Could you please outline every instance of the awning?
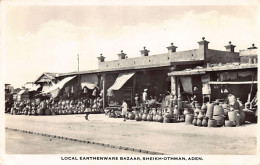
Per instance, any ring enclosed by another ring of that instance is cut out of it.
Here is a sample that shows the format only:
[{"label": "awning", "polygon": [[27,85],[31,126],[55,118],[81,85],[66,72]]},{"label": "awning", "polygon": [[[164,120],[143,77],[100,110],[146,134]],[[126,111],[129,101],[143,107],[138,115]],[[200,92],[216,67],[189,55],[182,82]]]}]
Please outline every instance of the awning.
[{"label": "awning", "polygon": [[33,84],[31,88],[30,87],[29,92],[36,91],[41,87],[39,84]]},{"label": "awning", "polygon": [[53,86],[43,86],[42,88],[42,92],[48,91],[47,90],[51,87]]},{"label": "awning", "polygon": [[123,85],[136,73],[134,72],[129,72],[131,73],[127,72],[129,73],[120,73],[117,78],[113,85],[108,89],[108,92],[114,90],[118,90],[123,87]]},{"label": "awning", "polygon": [[202,70],[194,70],[180,71],[175,71],[168,73],[168,76],[188,76],[191,75],[189,76],[194,75],[205,74],[206,73],[205,70],[201,69]]},{"label": "awning", "polygon": [[86,82],[82,83],[81,84],[81,88],[88,87],[86,88],[93,90],[96,86],[96,88],[98,87],[94,84]]},{"label": "awning", "polygon": [[24,93],[26,91],[22,89],[23,90],[19,91],[17,95],[20,95]]},{"label": "awning", "polygon": [[180,79],[184,92],[191,93],[193,92],[192,87],[192,81],[191,77],[180,77]]},{"label": "awning", "polygon": [[47,90],[42,93],[49,93],[53,91],[57,91],[58,89],[62,89],[65,84],[77,76],[70,76],[72,77],[67,77],[62,80],[48,89],[49,90]]},{"label": "awning", "polygon": [[248,81],[234,82],[227,82],[229,81],[225,82],[211,81],[207,84],[218,85],[218,84],[221,85],[234,85],[238,84],[236,85],[243,84],[255,84],[259,82],[255,81]]}]

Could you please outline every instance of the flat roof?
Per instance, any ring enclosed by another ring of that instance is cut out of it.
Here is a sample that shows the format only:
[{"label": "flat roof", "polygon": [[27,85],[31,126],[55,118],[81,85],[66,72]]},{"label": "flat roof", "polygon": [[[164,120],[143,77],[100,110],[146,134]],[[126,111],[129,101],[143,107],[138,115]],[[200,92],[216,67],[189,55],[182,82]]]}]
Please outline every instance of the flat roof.
[{"label": "flat roof", "polygon": [[242,63],[241,64],[237,63],[232,63],[230,64],[214,65],[210,67],[199,67],[192,69],[187,69],[180,71],[173,71],[169,73],[168,72],[168,76],[181,76],[188,75],[205,74],[207,72],[218,71],[231,70],[235,70],[248,69],[257,68],[258,66],[258,64],[254,64]]}]

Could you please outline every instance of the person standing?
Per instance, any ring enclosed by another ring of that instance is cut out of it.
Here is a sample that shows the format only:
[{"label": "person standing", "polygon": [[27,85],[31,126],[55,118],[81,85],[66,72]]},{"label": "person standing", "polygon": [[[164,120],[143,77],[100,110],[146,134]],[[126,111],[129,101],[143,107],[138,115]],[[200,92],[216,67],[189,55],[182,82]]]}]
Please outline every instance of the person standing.
[{"label": "person standing", "polygon": [[146,103],[147,99],[147,89],[144,89],[143,96],[143,103]]},{"label": "person standing", "polygon": [[135,99],[136,108],[137,107],[139,107],[139,99],[138,94],[136,94],[134,99]]},{"label": "person standing", "polygon": [[124,119],[123,121],[125,122],[126,121],[127,109],[128,108],[127,104],[125,100],[124,99],[121,107],[122,109],[122,115]]}]

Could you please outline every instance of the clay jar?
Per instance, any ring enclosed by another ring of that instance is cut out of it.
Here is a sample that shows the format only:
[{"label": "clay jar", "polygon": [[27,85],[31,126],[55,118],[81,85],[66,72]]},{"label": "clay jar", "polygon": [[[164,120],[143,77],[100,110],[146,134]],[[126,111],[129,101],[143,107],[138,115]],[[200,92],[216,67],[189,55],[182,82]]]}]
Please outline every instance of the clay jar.
[{"label": "clay jar", "polygon": [[194,117],[193,121],[192,122],[193,125],[196,126],[197,126],[197,118]]},{"label": "clay jar", "polygon": [[194,112],[198,114],[200,111],[201,111],[199,106],[197,106]]},{"label": "clay jar", "polygon": [[147,117],[147,121],[152,121],[153,117],[150,113]]},{"label": "clay jar", "polygon": [[129,118],[130,120],[134,120],[135,118],[135,116],[133,112],[130,112],[129,114]]},{"label": "clay jar", "polygon": [[204,117],[202,122],[202,126],[207,127],[208,125],[208,121],[206,117]]},{"label": "clay jar", "polygon": [[147,114],[144,113],[142,116],[142,120],[145,121],[147,121]]},{"label": "clay jar", "polygon": [[204,115],[202,111],[199,111],[198,117],[197,118],[199,119],[203,119]]},{"label": "clay jar", "polygon": [[174,109],[174,115],[180,115],[180,112],[177,106],[175,106]]},{"label": "clay jar", "polygon": [[197,121],[197,126],[202,126],[202,119],[198,118]]},{"label": "clay jar", "polygon": [[201,110],[205,113],[207,111],[207,107],[205,103],[204,103],[201,108]]},{"label": "clay jar", "polygon": [[157,118],[158,123],[159,122],[163,122],[163,118],[160,114]]},{"label": "clay jar", "polygon": [[153,117],[153,121],[157,121],[157,117],[158,118],[156,114],[154,114]]},{"label": "clay jar", "polygon": [[188,114],[188,108],[184,108],[184,112],[183,113],[184,115]]}]

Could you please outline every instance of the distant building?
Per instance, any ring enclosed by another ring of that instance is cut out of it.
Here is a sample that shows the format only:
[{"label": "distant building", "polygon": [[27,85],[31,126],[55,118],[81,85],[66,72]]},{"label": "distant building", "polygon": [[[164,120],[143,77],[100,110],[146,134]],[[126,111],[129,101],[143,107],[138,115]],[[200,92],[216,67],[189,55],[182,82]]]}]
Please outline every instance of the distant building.
[{"label": "distant building", "polygon": [[38,86],[38,83],[41,87],[40,90],[43,91],[45,91],[55,84],[57,83],[59,75],[58,73],[50,73],[46,72],[42,74],[36,79],[37,80],[33,82],[33,84],[37,84]]}]

